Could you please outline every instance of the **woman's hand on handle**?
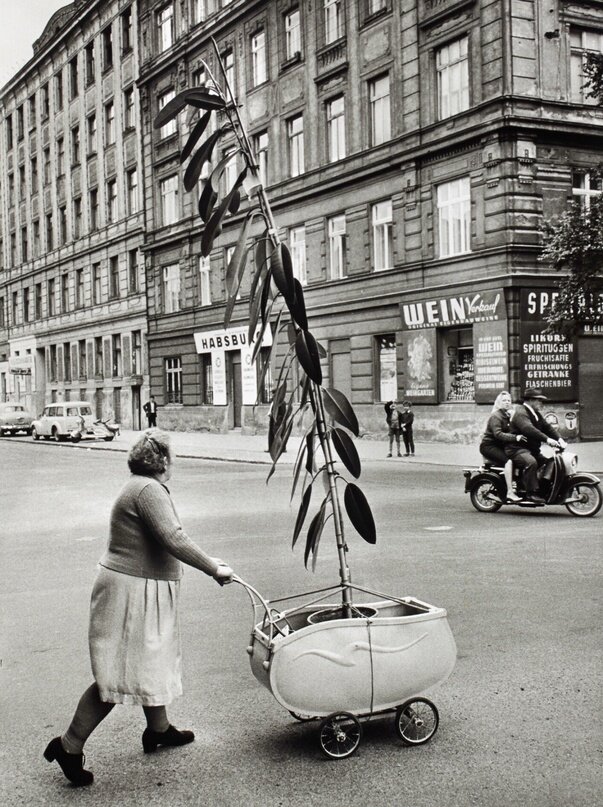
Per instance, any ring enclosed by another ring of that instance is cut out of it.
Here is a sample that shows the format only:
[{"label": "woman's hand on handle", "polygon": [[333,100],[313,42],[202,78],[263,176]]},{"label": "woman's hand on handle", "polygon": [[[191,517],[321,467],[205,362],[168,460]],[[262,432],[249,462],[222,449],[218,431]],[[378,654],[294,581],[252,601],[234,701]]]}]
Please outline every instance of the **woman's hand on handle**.
[{"label": "woman's hand on handle", "polygon": [[219,561],[219,565],[214,575],[214,578],[218,584],[222,586],[228,584],[232,582],[234,572],[231,567],[230,567],[222,561]]}]

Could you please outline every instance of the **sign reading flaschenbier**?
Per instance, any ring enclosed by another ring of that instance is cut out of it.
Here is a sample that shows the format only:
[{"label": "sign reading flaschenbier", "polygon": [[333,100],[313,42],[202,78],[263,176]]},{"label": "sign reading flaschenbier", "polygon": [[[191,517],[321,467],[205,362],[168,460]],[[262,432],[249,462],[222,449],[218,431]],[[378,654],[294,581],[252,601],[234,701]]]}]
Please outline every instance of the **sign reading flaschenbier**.
[{"label": "sign reading flaschenbier", "polygon": [[520,301],[520,332],[522,359],[521,366],[521,387],[539,386],[551,400],[561,401],[574,400],[576,396],[576,371],[575,342],[562,335],[546,332],[547,324],[545,318],[558,292],[551,289],[540,289],[536,290],[522,289]]}]

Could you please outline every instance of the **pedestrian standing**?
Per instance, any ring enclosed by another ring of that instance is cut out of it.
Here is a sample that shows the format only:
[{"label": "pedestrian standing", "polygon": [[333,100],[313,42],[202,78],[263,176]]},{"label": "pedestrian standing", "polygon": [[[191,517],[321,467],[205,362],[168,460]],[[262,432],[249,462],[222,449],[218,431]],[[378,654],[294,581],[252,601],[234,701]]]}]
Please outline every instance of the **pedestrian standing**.
[{"label": "pedestrian standing", "polygon": [[405,449],[405,457],[415,457],[415,449],[413,433],[414,414],[412,410],[412,404],[407,400],[403,402],[403,410],[401,414],[402,433]]},{"label": "pedestrian standing", "polygon": [[386,417],[386,421],[388,425],[389,451],[387,455],[388,459],[392,457],[392,453],[394,441],[395,439],[397,450],[397,456],[401,458],[400,445],[401,419],[401,414],[398,409],[397,401],[390,401],[385,405]]},{"label": "pedestrian standing", "polygon": [[157,406],[154,395],[150,395],[150,400],[145,403],[143,409],[146,415],[148,422],[148,428],[157,427]]},{"label": "pedestrian standing", "polygon": [[183,562],[213,577],[220,585],[231,582],[234,571],[220,560],[209,556],[186,535],[178,518],[166,483],[172,474],[172,457],[168,434],[158,429],[150,429],[139,436],[128,454],[128,464],[132,474],[113,505],[108,546],[101,560],[92,592],[89,625],[89,648],[94,681],[82,695],[67,731],[50,742],[44,752],[44,757],[59,764],[65,776],[76,786],[90,785],[94,778],[92,772],[84,769],[83,747],[90,735],[117,703],[141,705],[148,724],[142,736],[143,751],[150,754],[160,746],[180,746],[194,741],[194,732],[175,728],[169,721],[165,706],[182,693],[179,623],[179,596]]}]

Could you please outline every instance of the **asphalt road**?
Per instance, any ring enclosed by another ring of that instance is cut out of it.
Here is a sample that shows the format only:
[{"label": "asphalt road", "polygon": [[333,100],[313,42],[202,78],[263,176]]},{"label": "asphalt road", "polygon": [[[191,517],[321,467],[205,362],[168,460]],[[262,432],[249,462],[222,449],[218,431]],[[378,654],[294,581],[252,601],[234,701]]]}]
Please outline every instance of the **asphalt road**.
[{"label": "asphalt road", "polygon": [[[419,748],[405,748],[398,740],[390,717],[365,723],[363,743],[355,756],[337,763],[324,758],[318,748],[316,723],[297,723],[252,676],[246,652],[252,612],[240,586],[221,587],[189,568],[183,583],[184,696],[171,706],[173,723],[196,730],[197,741],[189,746],[144,756],[139,739],[145,722],[138,708],[117,707],[86,745],[88,764],[96,776],[93,787],[75,791],[41,755],[48,740],[65,729],[80,693],[91,680],[87,652],[87,607],[96,564],[104,546],[111,504],[127,474],[124,454],[1,439],[0,622],[1,651],[0,798],[1,805],[184,805],[265,807],[361,804],[365,807],[591,807],[602,802],[601,781],[601,530],[602,518],[578,519],[561,510],[477,514],[470,506],[459,470],[385,463],[365,469],[359,483],[373,507],[379,540],[373,548],[348,528],[349,560],[354,580],[398,596],[411,595],[447,608],[458,649],[458,662],[450,679],[430,695],[440,710],[440,729],[431,742]],[[290,469],[279,470],[266,487],[266,467],[179,459],[170,487],[185,528],[206,550],[225,559],[268,598],[337,583],[338,565],[331,531],[322,537],[318,570],[313,574],[303,568],[302,547],[289,548],[297,507],[289,507]]]}]

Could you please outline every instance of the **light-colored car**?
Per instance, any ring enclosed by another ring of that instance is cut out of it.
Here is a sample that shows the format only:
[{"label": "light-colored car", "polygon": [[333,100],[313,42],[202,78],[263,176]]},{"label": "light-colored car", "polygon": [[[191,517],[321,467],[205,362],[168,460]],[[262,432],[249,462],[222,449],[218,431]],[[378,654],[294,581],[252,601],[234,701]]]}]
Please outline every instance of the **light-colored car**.
[{"label": "light-colored car", "polygon": [[31,433],[32,423],[34,416],[22,404],[10,402],[0,403],[0,436],[7,434],[15,434],[20,431]]},{"label": "light-colored car", "polygon": [[45,408],[41,416],[33,421],[31,428],[31,435],[35,441],[42,437],[59,441],[70,438],[73,433],[80,429],[82,417],[83,417],[86,433],[94,434],[93,425],[94,419],[92,405],[86,401],[67,401],[48,404]]}]

